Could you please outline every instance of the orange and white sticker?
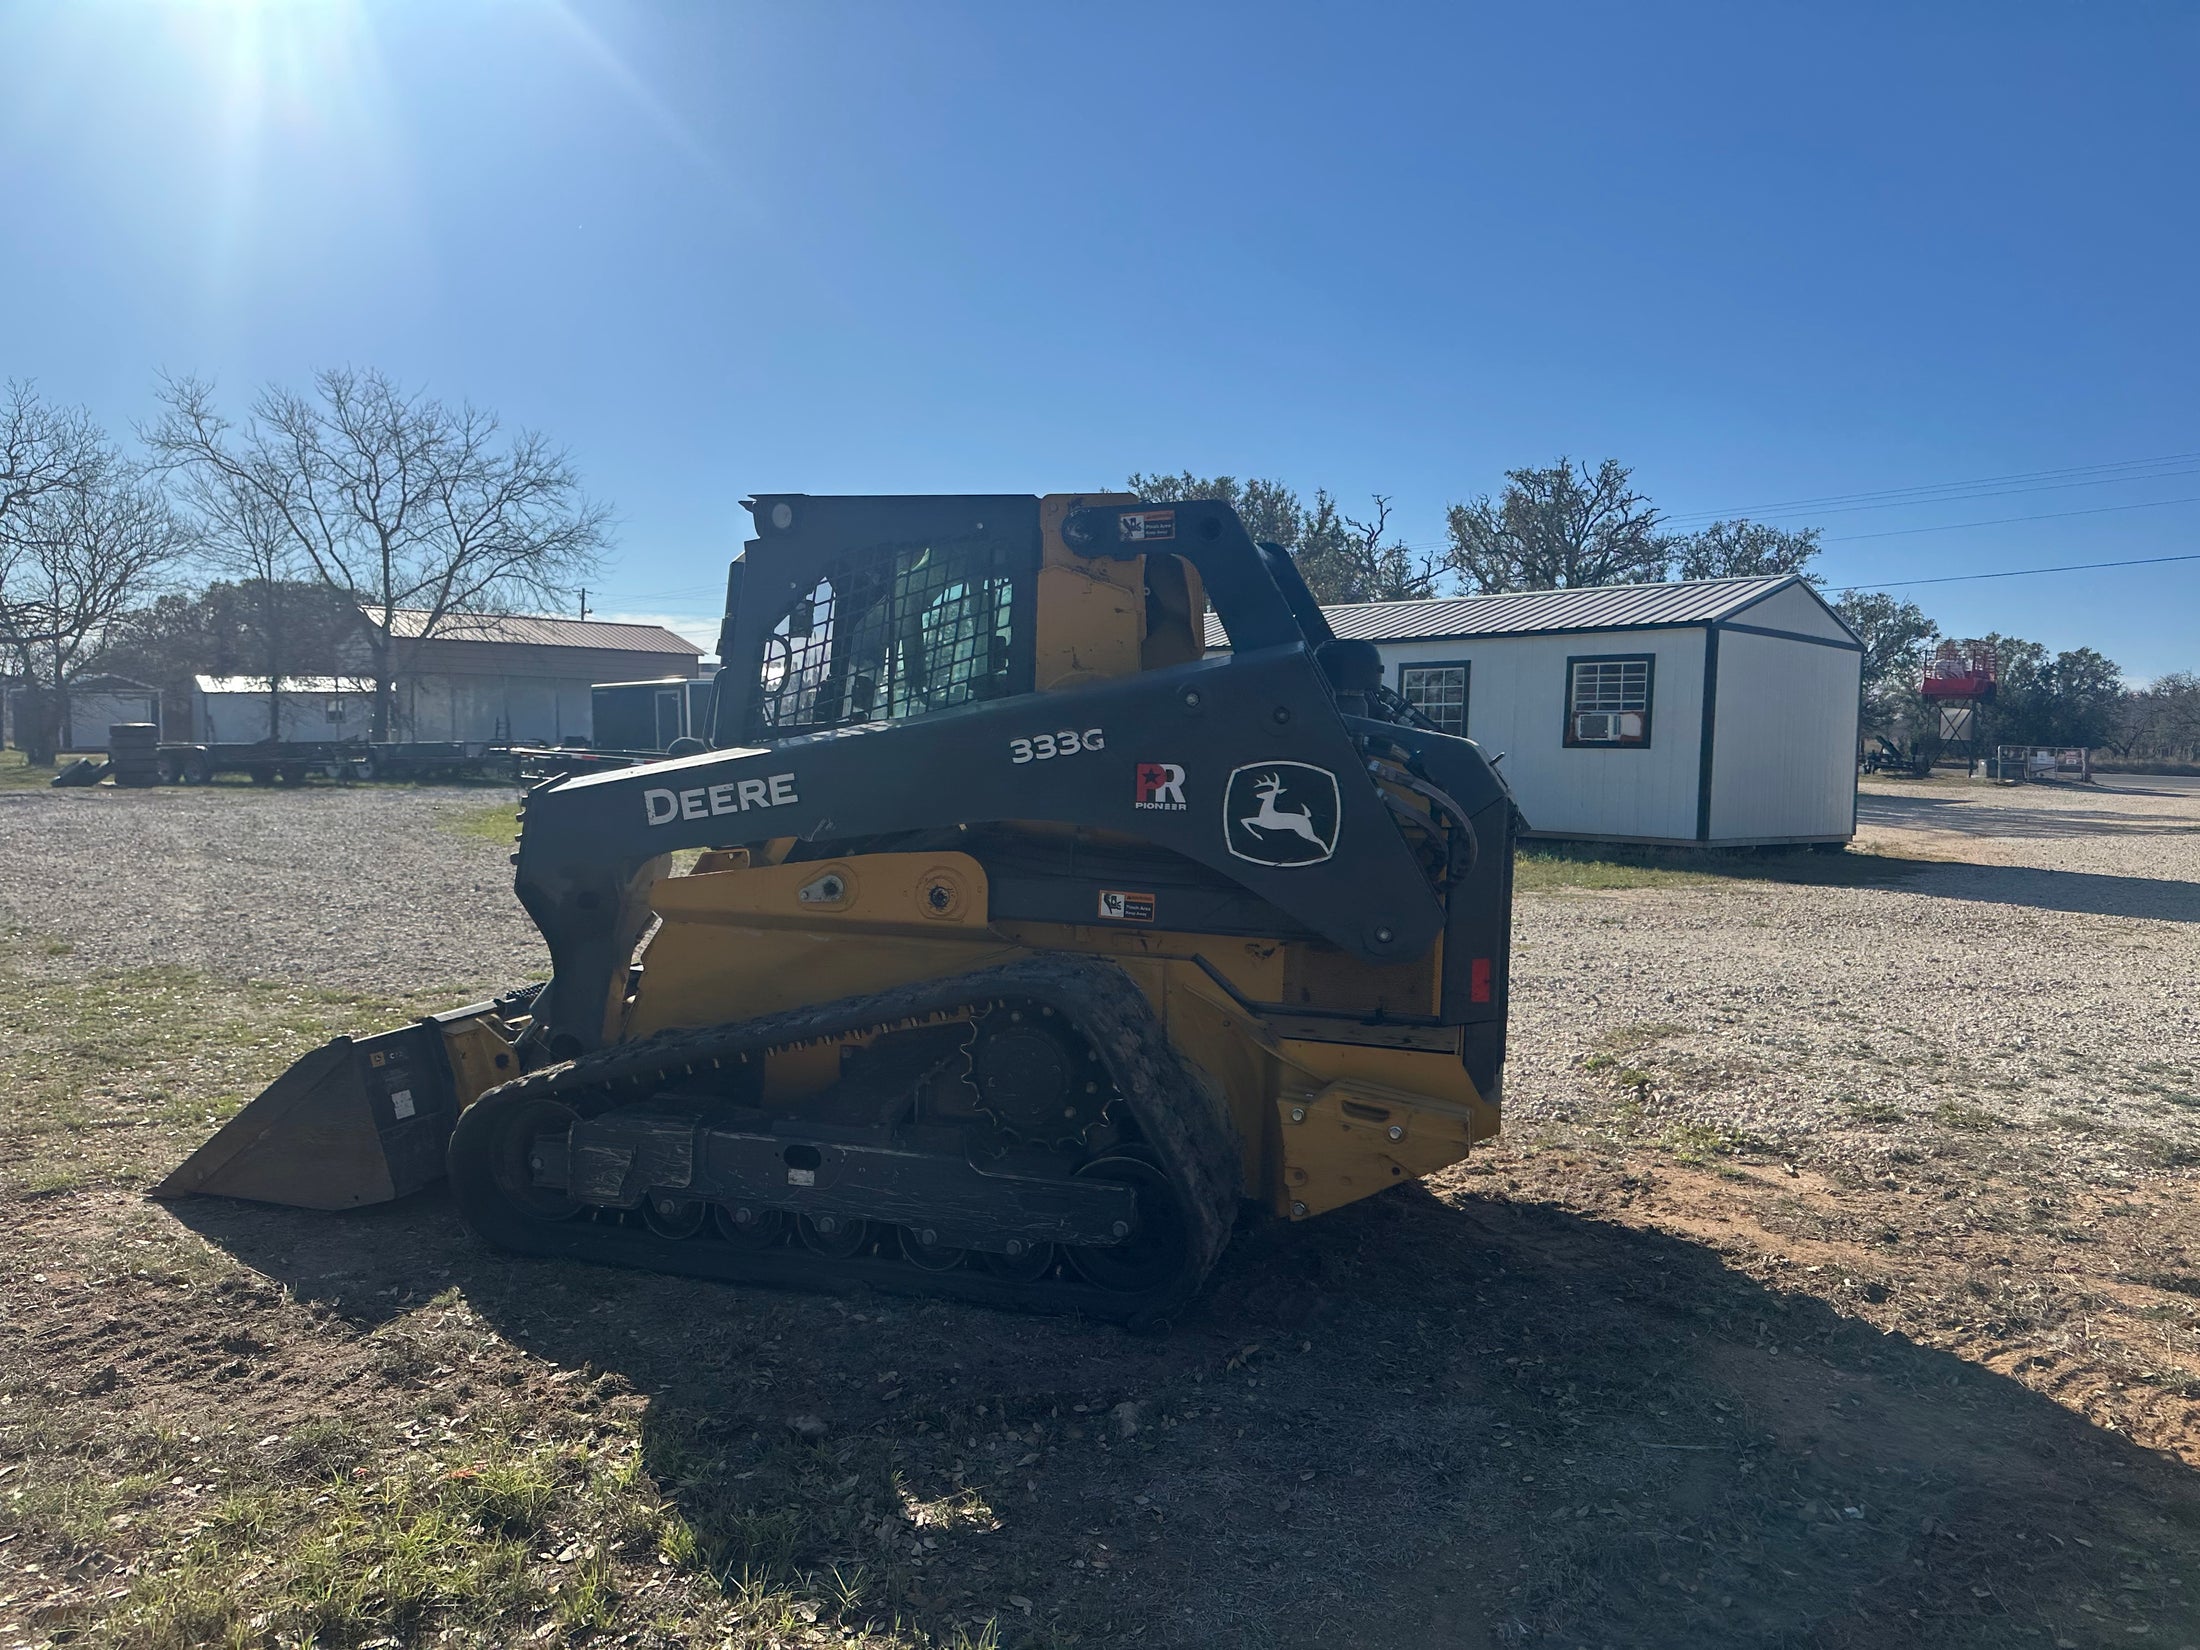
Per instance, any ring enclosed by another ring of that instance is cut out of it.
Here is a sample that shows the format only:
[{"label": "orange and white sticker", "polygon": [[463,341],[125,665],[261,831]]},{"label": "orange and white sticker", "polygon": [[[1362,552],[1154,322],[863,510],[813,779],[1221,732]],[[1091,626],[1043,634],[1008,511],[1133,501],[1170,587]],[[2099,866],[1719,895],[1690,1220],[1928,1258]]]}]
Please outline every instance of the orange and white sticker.
[{"label": "orange and white sticker", "polygon": [[1174,510],[1149,510],[1140,512],[1126,512],[1118,516],[1119,539],[1124,542],[1145,542],[1174,539],[1175,535]]},{"label": "orange and white sticker", "polygon": [[1100,917],[1107,920],[1152,923],[1155,919],[1155,899],[1152,893],[1109,890],[1099,892],[1098,907]]}]

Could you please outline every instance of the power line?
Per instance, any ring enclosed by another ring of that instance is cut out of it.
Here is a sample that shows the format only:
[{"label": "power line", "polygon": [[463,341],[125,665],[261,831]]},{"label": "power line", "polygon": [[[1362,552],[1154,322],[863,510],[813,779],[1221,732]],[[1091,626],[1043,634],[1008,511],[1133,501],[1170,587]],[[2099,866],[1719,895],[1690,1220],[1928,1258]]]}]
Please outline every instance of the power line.
[{"label": "power line", "polygon": [[1849,585],[1837,587],[1841,592],[1883,590],[1923,585],[1929,585],[2076,571],[2084,571],[2194,561],[2200,561],[2200,551],[2168,556],[1986,572],[1962,575],[1951,575],[1878,583]]},{"label": "power line", "polygon": [[[1755,516],[1768,519],[1807,514],[1814,517],[1879,510],[1919,508],[1924,506],[2146,480],[2175,479],[2200,474],[2200,465],[2078,480],[1985,490],[1950,491],[1937,494],[1807,509],[1760,508]],[[1665,517],[1661,525],[1702,526],[1717,520],[1752,519],[1749,512],[1735,512]]]},{"label": "power line", "polygon": [[[1964,489],[2005,487],[2012,492],[2155,478],[2157,467],[2166,465],[2185,466],[2200,464],[2200,453],[2184,453],[2154,457],[1899,488],[1854,492],[1784,501],[1729,510],[1684,512],[1666,519],[1681,523],[1810,510],[1841,511],[1858,508],[1884,508],[1906,503],[1940,502],[1962,496],[2002,496],[1996,493],[1966,494]],[[2187,468],[2161,472],[2165,476],[2191,473]]]},{"label": "power line", "polygon": [[1852,542],[1896,536],[1906,536],[1987,526],[2145,509],[2200,502],[2200,494],[2186,497],[2060,512],[2038,513],[1968,522],[1844,535],[1827,539],[1828,543]]}]

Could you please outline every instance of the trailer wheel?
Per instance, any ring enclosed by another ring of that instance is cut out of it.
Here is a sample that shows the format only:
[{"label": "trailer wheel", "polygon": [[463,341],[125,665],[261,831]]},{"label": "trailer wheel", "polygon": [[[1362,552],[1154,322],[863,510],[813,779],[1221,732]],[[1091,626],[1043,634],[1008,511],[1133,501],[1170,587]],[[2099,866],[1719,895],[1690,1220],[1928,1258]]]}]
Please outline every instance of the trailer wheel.
[{"label": "trailer wheel", "polygon": [[181,753],[162,751],[158,759],[160,781],[164,785],[179,785],[185,782],[186,763]]},{"label": "trailer wheel", "polygon": [[305,785],[308,781],[310,769],[305,763],[283,763],[277,772],[282,785],[295,787]]},{"label": "trailer wheel", "polygon": [[249,771],[251,782],[258,786],[269,786],[277,782],[277,771],[273,766],[263,764],[253,766]]},{"label": "trailer wheel", "polygon": [[373,783],[382,776],[381,766],[375,756],[370,753],[357,758],[352,765],[352,771],[355,778],[362,782]]},{"label": "trailer wheel", "polygon": [[193,751],[186,754],[183,766],[183,782],[188,785],[206,785],[212,783],[214,776],[212,761],[209,755],[202,751]]}]

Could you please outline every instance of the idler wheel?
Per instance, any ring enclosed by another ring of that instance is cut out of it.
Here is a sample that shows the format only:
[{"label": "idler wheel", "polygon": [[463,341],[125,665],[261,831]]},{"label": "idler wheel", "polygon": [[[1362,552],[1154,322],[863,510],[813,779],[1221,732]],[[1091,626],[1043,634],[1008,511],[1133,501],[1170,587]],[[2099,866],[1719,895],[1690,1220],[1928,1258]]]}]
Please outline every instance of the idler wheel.
[{"label": "idler wheel", "polygon": [[496,1192],[514,1210],[530,1218],[545,1221],[566,1221],[579,1213],[582,1205],[563,1189],[535,1185],[535,1143],[540,1136],[567,1133],[579,1119],[572,1107],[553,1099],[537,1097],[514,1104],[495,1120],[495,1131],[488,1150],[489,1177]]},{"label": "idler wheel", "polygon": [[1123,1293],[1143,1293],[1165,1284],[1181,1270],[1188,1258],[1187,1234],[1173,1186],[1159,1168],[1142,1157],[1118,1153],[1090,1160],[1076,1171],[1077,1177],[1105,1179],[1129,1185],[1136,1189],[1137,1222],[1115,1245],[1070,1247],[1071,1265],[1089,1282],[1102,1289]]}]

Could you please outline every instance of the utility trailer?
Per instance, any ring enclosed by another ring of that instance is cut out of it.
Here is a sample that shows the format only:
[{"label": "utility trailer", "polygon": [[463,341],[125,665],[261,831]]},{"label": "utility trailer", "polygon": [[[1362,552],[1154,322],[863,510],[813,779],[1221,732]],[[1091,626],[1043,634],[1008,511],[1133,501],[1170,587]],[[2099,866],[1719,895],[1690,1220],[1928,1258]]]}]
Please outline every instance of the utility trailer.
[{"label": "utility trailer", "polygon": [[157,747],[163,784],[205,784],[222,774],[243,773],[259,784],[301,785],[318,776],[341,781],[357,780],[454,779],[510,770],[513,754],[509,747],[481,742],[437,741],[261,741],[249,742],[164,742]]}]

